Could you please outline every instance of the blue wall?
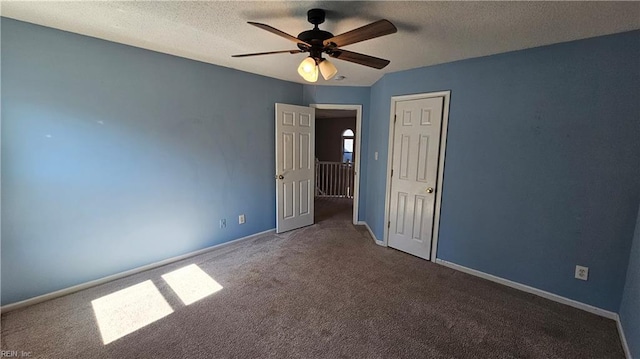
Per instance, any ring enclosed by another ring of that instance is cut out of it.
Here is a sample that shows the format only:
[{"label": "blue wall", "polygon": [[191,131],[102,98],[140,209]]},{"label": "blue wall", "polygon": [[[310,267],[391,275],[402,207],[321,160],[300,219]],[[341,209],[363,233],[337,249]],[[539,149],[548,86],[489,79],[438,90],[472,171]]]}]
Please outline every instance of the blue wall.
[{"label": "blue wall", "polygon": [[[366,163],[369,159],[367,136],[368,123],[369,119],[369,109],[370,87],[328,86],[304,85],[303,96],[304,105],[317,104],[349,104],[362,105],[361,152],[362,156],[360,160],[361,169],[361,173],[365,173],[362,169],[366,168]],[[366,191],[368,176],[360,176],[358,216],[358,220],[364,220],[367,208],[365,191]]]},{"label": "blue wall", "polygon": [[[274,102],[303,104],[302,85],[291,83],[2,18],[1,28],[2,62],[2,305],[14,302],[269,229],[275,227],[274,140]],[[237,215],[246,214],[246,225],[237,225]],[[228,220],[226,230],[218,227],[221,218]]]},{"label": "blue wall", "polygon": [[623,327],[632,358],[640,358],[640,209],[639,209],[629,262],[628,270],[626,276],[626,283],[620,308],[620,320]]},{"label": "blue wall", "polygon": [[[619,308],[640,196],[640,140],[640,30],[389,74],[372,86],[368,138],[366,220],[379,238],[383,238],[386,166],[391,96],[445,90],[452,90],[438,253],[439,258],[616,312]],[[591,267],[589,281],[573,279],[575,264]],[[380,154],[379,161],[371,161],[375,150]]]}]

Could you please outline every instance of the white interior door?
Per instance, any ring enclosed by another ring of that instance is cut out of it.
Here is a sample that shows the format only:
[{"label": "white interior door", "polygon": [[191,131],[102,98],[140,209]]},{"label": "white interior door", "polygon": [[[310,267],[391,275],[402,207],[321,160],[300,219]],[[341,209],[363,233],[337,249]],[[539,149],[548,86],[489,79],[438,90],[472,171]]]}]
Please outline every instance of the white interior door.
[{"label": "white interior door", "polygon": [[276,103],[275,107],[276,111],[276,151],[275,155],[276,161],[276,232],[279,233],[314,224],[315,154],[315,108]]},{"label": "white interior door", "polygon": [[393,146],[388,245],[395,248],[425,259],[430,258],[436,196],[437,187],[439,151],[444,97],[435,97],[396,102]]}]

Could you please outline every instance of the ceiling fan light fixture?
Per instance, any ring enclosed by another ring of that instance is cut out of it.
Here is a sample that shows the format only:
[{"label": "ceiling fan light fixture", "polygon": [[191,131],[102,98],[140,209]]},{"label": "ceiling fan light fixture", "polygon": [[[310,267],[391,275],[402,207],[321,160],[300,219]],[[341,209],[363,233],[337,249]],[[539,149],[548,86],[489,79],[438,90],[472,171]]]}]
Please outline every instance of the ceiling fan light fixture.
[{"label": "ceiling fan light fixture", "polygon": [[397,28],[388,20],[382,19],[335,36],[327,31],[319,29],[318,25],[324,23],[326,14],[323,9],[312,9],[307,12],[307,20],[314,25],[313,29],[301,32],[296,37],[266,24],[248,21],[249,24],[296,43],[298,49],[231,55],[240,58],[252,56],[270,55],[287,53],[291,54],[308,53],[309,57],[304,59],[300,64],[297,69],[300,76],[306,81],[314,83],[318,81],[319,71],[325,80],[336,78],[337,68],[329,61],[322,58],[323,54],[341,60],[377,69],[381,69],[387,66],[391,61],[343,49],[342,47],[387,35],[397,32]]},{"label": "ceiling fan light fixture", "polygon": [[338,71],[336,67],[327,59],[322,59],[318,64],[320,72],[325,80],[329,80],[333,78],[337,73]]},{"label": "ceiling fan light fixture", "polygon": [[300,76],[304,79],[309,82],[317,82],[318,78],[318,67],[314,58],[310,57],[306,57],[300,64],[298,68],[298,72]]}]

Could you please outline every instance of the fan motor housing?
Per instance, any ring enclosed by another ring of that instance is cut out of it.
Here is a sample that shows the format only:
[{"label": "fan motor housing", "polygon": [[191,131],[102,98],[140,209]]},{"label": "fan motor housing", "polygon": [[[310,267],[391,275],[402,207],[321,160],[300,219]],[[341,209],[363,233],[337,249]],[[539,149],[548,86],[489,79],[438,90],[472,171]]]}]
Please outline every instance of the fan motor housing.
[{"label": "fan motor housing", "polygon": [[312,45],[323,46],[323,40],[329,39],[333,37],[333,34],[329,32],[317,29],[309,30],[300,33],[297,38],[307,43]]}]

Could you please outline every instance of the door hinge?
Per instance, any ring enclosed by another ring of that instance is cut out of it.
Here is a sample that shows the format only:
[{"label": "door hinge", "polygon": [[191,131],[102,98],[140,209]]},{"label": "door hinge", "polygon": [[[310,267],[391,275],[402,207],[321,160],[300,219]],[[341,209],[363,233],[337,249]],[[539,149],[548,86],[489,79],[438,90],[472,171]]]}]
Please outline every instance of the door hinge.
[{"label": "door hinge", "polygon": [[397,115],[394,115],[394,123],[396,123],[397,119]]},{"label": "door hinge", "polygon": [[391,173],[391,177],[393,177],[393,172],[394,172],[392,168]]},{"label": "door hinge", "polygon": [[390,226],[391,222],[389,220],[388,222],[388,228],[390,228]]}]

